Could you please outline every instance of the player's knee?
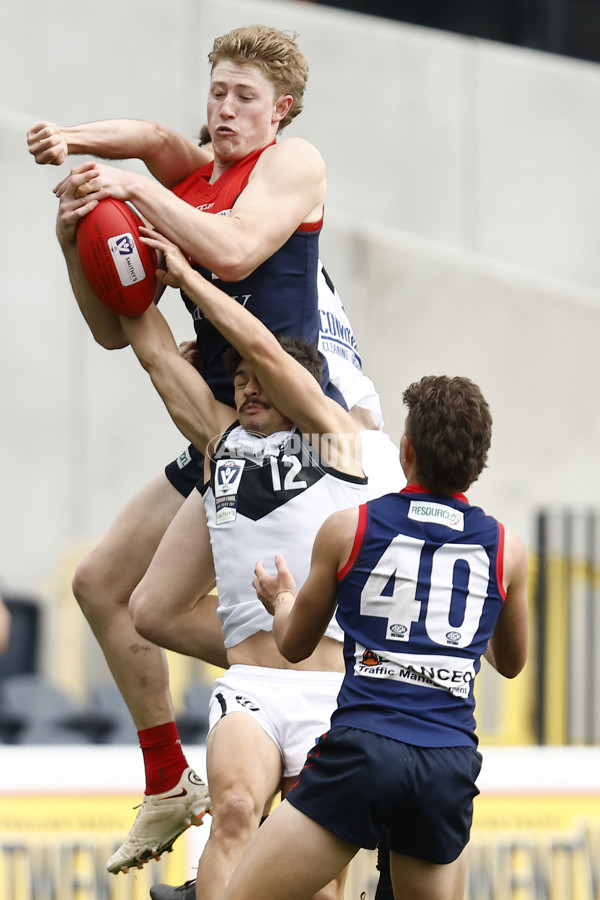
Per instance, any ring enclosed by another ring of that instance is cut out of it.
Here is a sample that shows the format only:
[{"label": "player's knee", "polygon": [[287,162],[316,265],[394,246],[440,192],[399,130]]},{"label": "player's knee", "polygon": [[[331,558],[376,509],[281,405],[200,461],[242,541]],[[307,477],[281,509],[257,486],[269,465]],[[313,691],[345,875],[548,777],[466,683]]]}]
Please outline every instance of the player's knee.
[{"label": "player's knee", "polygon": [[93,557],[89,553],[78,565],[75,571],[72,581],[72,590],[75,597],[84,612],[93,608],[99,582]]},{"label": "player's knee", "polygon": [[215,827],[222,840],[229,840],[236,841],[249,839],[258,828],[265,803],[261,803],[242,787],[235,787],[221,793],[221,797],[213,798],[213,819],[211,828]]},{"label": "player's knee", "polygon": [[166,624],[164,608],[161,613],[160,605],[155,604],[152,593],[142,584],[135,589],[131,596],[129,604],[129,612],[134,626],[139,635],[152,642],[160,645],[160,640],[164,635]]},{"label": "player's knee", "polygon": [[83,610],[104,610],[111,605],[126,605],[133,585],[129,585],[129,572],[101,543],[89,551],[78,564],[73,577],[72,584],[73,593]]}]

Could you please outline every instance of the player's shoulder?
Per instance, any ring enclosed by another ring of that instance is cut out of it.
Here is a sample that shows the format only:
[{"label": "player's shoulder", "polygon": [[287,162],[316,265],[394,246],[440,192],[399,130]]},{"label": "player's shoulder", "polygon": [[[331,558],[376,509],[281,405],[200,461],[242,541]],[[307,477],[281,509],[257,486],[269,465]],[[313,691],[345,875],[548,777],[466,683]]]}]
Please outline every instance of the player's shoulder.
[{"label": "player's shoulder", "polygon": [[359,521],[360,507],[359,505],[332,512],[324,522],[320,529],[321,535],[320,534],[321,541],[330,542],[336,544],[353,543]]},{"label": "player's shoulder", "polygon": [[505,566],[510,566],[516,569],[522,568],[527,563],[527,555],[524,543],[520,535],[513,529],[503,524],[504,540],[504,548]]},{"label": "player's shoulder", "polygon": [[306,139],[294,136],[280,140],[264,152],[261,156],[261,162],[266,165],[288,165],[310,166],[319,170],[325,170],[325,163],[322,156],[316,147]]}]

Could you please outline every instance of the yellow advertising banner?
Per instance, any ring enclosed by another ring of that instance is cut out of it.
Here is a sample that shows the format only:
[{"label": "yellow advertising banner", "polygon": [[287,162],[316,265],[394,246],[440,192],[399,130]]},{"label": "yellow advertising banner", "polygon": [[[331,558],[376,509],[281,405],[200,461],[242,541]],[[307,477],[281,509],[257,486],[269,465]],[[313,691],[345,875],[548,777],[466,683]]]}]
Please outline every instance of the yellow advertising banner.
[{"label": "yellow advertising banner", "polygon": [[139,869],[116,875],[106,872],[106,862],[121,843],[134,821],[135,812],[132,808],[140,801],[139,796],[97,794],[79,795],[44,794],[37,796],[24,795],[0,796],[0,896],[5,900],[148,900],[150,885],[161,882],[180,884],[190,876],[189,842],[186,834],[175,843],[173,851]]},{"label": "yellow advertising banner", "polygon": [[[139,748],[111,746],[15,746],[0,746],[0,900],[148,900],[150,886],[162,882],[178,885],[192,876],[211,824],[188,829],[177,841],[171,853],[165,853],[160,861],[151,861],[142,868],[116,875],[106,872],[106,862],[128,834],[142,799],[143,781],[143,763]],[[191,762],[199,773],[204,774],[205,747],[189,747]]]},{"label": "yellow advertising banner", "polygon": [[[173,852],[126,874],[113,875],[106,872],[106,861],[123,840],[133,822],[140,795],[123,790],[123,781],[135,782],[139,776],[139,760],[135,750],[90,757],[84,748],[53,749],[54,757],[44,748],[27,749],[21,757],[0,747],[0,900],[148,900],[151,885],[162,882],[178,885],[192,876],[210,827],[210,817],[204,826],[187,830],[175,844]],[[573,748],[553,748],[552,752],[534,747],[516,750],[497,748],[485,755],[471,838],[465,900],[600,900],[600,747],[584,753]],[[352,865],[346,891],[347,900],[356,900],[364,890],[368,900],[373,899],[377,882],[374,853],[361,851]],[[61,758],[61,767],[47,767],[49,762]],[[103,758],[106,764],[102,774],[95,764]],[[28,789],[22,787],[29,772]],[[38,772],[32,785],[31,771]]]},{"label": "yellow advertising banner", "polygon": [[[600,795],[553,795],[549,793],[543,796],[518,794],[482,795],[475,801],[475,818],[470,840],[465,900],[600,900]],[[352,864],[345,897],[349,900],[357,900],[365,890],[367,900],[373,900],[378,880],[375,853],[361,851]]]},{"label": "yellow advertising banner", "polygon": [[469,854],[467,900],[600,900],[600,794],[549,794],[523,794],[481,795],[475,802],[475,815]]}]

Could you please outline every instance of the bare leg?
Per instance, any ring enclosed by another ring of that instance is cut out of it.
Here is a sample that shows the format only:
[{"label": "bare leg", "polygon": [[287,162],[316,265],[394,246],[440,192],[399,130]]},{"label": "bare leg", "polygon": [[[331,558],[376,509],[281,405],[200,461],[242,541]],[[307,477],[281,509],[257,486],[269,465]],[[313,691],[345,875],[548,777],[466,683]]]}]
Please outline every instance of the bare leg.
[{"label": "bare leg", "polygon": [[463,900],[465,891],[467,860],[467,849],[466,847],[456,860],[446,865],[438,865],[414,858],[390,852],[390,864],[395,900]]},{"label": "bare leg", "polygon": [[173,712],[168,683],[168,669],[164,652],[137,633],[131,620],[128,607],[132,592],[144,574],[167,527],[184,501],[183,497],[170,483],[163,473],[136,494],[121,512],[100,542],[81,562],[74,577],[73,591],[103,651],[112,674],[126,702],[138,731],[173,720]]},{"label": "bare leg", "polygon": [[[190,824],[199,824],[210,803],[207,787],[188,765],[179,742],[169,688],[168,671],[164,650],[137,634],[129,612],[130,596],[144,574],[168,526],[182,505],[184,498],[162,474],[145,487],[128,503],[97,547],[82,561],[75,574],[73,590],[103,650],[111,671],[128,706],[139,734],[146,772],[146,793],[135,821],[125,840],[107,862],[108,870],[115,873],[143,864],[152,857],[159,857]],[[182,790],[172,790],[174,783]]]},{"label": "bare leg", "polygon": [[359,848],[343,841],[284,801],[268,818],[241,859],[221,900],[308,900],[334,879],[341,870],[345,869]]},{"label": "bare leg", "polygon": [[223,717],[211,732],[207,744],[207,768],[213,815],[210,836],[200,860],[197,875],[197,900],[221,900],[224,891],[244,850],[257,833],[265,805],[277,790],[281,777],[281,756],[278,748],[251,716],[243,712],[236,712]]},{"label": "bare leg", "polygon": [[194,489],[185,501],[168,528],[146,572],[131,598],[130,611],[137,631],[157,644],[185,655],[196,657],[223,667],[227,665],[221,625],[216,615],[217,598],[213,596],[205,596],[215,583],[211,545],[202,496]]},{"label": "bare leg", "polygon": [[[312,900],[343,900],[344,896],[344,890],[348,873],[347,866],[326,885],[314,894]],[[284,778],[282,784],[282,798],[285,798],[297,780],[297,776],[293,777]]]}]

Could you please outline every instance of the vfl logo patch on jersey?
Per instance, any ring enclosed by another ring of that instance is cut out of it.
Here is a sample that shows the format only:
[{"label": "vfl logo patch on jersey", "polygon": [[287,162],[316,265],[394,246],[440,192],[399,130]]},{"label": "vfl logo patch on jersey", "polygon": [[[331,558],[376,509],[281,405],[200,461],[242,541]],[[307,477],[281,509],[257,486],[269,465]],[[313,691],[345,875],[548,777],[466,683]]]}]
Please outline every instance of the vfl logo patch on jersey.
[{"label": "vfl logo patch on jersey", "polygon": [[214,485],[214,490],[216,513],[216,523],[219,525],[234,521],[237,515],[237,496],[242,474],[245,464],[245,460],[235,459],[217,461],[215,470]]},{"label": "vfl logo patch on jersey", "polygon": [[[217,512],[217,524],[233,521],[238,515],[257,521],[294,499],[325,476],[325,470],[313,455],[309,444],[296,432],[286,432],[258,440],[238,427],[230,432],[225,442],[217,447],[211,457],[211,487],[214,483],[215,504]],[[237,464],[243,468],[245,462],[245,467],[235,479],[226,465]],[[235,488],[236,496],[231,498],[233,491],[228,488]]]},{"label": "vfl logo patch on jersey", "polygon": [[433,522],[447,527],[457,531],[464,531],[464,515],[461,511],[446,505],[433,502],[411,500],[409,509],[407,514],[410,519],[422,522]]}]

